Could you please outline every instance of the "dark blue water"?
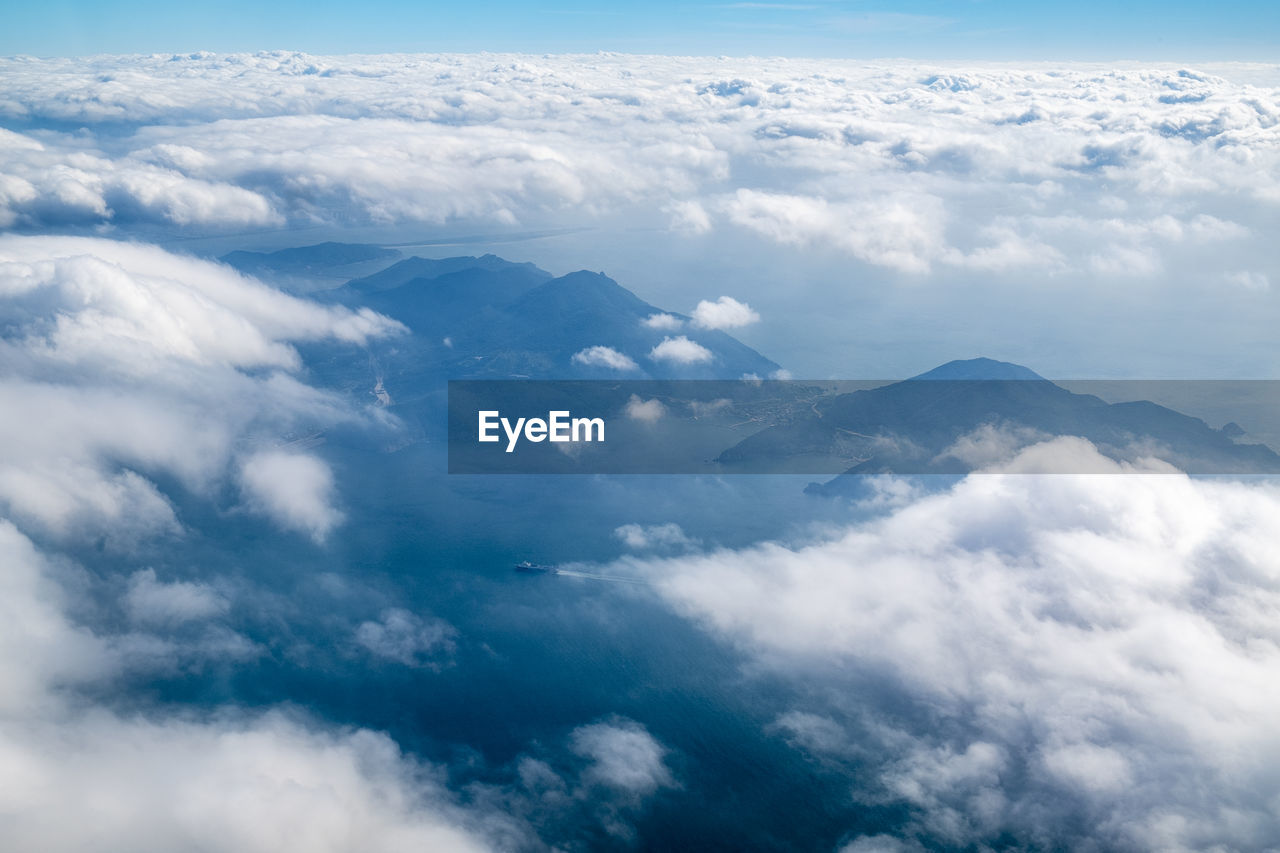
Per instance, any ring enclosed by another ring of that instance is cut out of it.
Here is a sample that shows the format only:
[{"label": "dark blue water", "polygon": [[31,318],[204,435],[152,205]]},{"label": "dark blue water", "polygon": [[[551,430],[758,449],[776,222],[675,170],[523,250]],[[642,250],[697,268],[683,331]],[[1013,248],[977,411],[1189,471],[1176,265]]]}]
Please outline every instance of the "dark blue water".
[{"label": "dark blue water", "polygon": [[[423,444],[392,454],[332,445],[322,451],[335,466],[348,519],[325,548],[285,535],[244,514],[209,508],[206,498],[187,495],[178,505],[190,532],[182,541],[161,543],[151,555],[161,575],[234,578],[233,626],[263,647],[257,661],[211,664],[137,681],[116,703],[141,707],[152,702],[201,707],[290,705],[329,723],[384,729],[410,753],[448,766],[452,788],[461,791],[510,789],[519,757],[534,755],[569,776],[582,761],[563,747],[574,727],[617,716],[637,721],[670,750],[667,761],[679,783],[628,813],[639,849],[829,849],[850,832],[884,831],[904,816],[855,805],[845,776],[815,766],[768,727],[796,702],[795,685],[745,671],[740,654],[672,612],[645,585],[513,572],[515,561],[604,563],[624,552],[613,532],[619,524],[676,522],[706,546],[734,546],[795,533],[815,521],[849,520],[850,506],[803,495],[804,478],[770,477],[451,477],[443,473],[438,448]],[[352,642],[354,627],[390,606],[444,619],[457,629],[456,648],[437,670],[369,657]],[[549,844],[609,850],[621,842],[606,833],[587,802],[576,813],[522,814]],[[92,561],[110,575],[112,555],[102,551]]]}]

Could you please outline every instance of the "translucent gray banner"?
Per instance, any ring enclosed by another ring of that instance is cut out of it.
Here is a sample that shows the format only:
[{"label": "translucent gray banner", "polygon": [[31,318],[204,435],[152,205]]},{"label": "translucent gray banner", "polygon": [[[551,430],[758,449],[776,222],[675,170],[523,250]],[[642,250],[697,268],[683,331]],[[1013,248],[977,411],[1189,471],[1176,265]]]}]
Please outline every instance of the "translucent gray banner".
[{"label": "translucent gray banner", "polygon": [[451,381],[448,398],[448,458],[450,474],[960,474],[980,470],[1047,473],[1171,473],[1248,475],[1280,473],[1280,399],[1280,380],[1157,380],[917,379],[906,380],[570,381]]}]

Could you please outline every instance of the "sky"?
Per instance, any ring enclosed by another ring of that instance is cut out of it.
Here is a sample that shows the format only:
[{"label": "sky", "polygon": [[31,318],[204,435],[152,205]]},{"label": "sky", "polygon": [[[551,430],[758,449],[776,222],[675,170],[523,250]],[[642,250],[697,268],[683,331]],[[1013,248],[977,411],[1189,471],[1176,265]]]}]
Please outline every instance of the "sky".
[{"label": "sky", "polygon": [[1013,0],[918,0],[901,4],[804,0],[797,2],[618,3],[548,2],[417,3],[394,0],[360,3],[324,2],[233,2],[180,4],[155,0],[65,1],[23,5],[8,0],[0,54],[45,56],[209,50],[218,52],[285,49],[322,53],[497,51],[546,53],[616,52],[694,55],[770,55],[865,58],[1109,60],[1118,58],[1191,61],[1276,59],[1280,6],[1260,0],[1218,3],[1210,10],[1191,0],[1114,2],[1030,3]]}]

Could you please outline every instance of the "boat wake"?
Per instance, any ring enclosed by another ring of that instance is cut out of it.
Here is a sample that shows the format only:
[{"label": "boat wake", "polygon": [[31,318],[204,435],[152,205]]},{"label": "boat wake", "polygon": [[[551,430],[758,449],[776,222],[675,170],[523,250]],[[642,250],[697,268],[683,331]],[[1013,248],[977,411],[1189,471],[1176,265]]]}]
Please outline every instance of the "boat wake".
[{"label": "boat wake", "polygon": [[631,584],[638,585],[650,585],[649,581],[644,580],[639,578],[607,575],[564,569],[557,569],[555,575]]}]

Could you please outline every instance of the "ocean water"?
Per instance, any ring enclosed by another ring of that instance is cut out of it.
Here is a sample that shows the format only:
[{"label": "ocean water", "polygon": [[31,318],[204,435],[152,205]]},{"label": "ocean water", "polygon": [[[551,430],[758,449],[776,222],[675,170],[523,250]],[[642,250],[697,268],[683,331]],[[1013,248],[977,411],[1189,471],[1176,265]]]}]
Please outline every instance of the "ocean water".
[{"label": "ocean water", "polygon": [[[332,724],[387,731],[407,752],[448,768],[450,786],[477,800],[516,790],[517,764],[523,755],[540,758],[568,777],[583,762],[564,748],[573,728],[616,717],[637,721],[669,750],[666,760],[679,786],[661,789],[640,808],[624,810],[633,838],[607,834],[594,803],[546,814],[522,801],[518,807],[546,843],[580,849],[611,849],[621,844],[656,850],[830,849],[846,834],[890,829],[903,815],[855,804],[845,776],[816,765],[786,743],[771,724],[797,701],[797,683],[748,670],[743,654],[664,606],[647,584],[516,573],[515,562],[607,564],[626,550],[613,530],[624,523],[677,523],[704,548],[812,534],[815,524],[847,522],[857,511],[849,505],[803,495],[804,477],[463,477],[444,474],[438,447],[421,443],[392,454],[332,445],[320,451],[335,465],[347,520],[324,548],[281,536],[247,515],[209,507],[194,495],[179,507],[193,534],[156,552],[166,576],[182,575],[184,565],[237,586],[230,622],[259,649],[255,658],[141,676],[116,701],[214,709],[221,706],[288,707]],[[416,668],[370,656],[354,641],[355,626],[393,607],[449,623],[456,632],[453,651]]]}]

